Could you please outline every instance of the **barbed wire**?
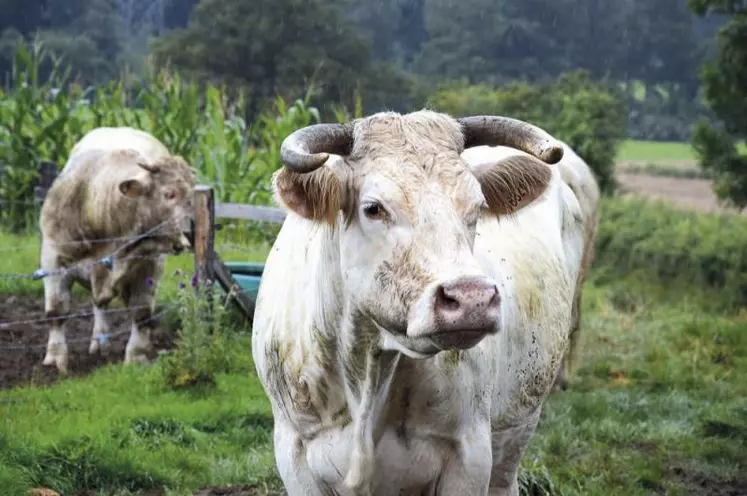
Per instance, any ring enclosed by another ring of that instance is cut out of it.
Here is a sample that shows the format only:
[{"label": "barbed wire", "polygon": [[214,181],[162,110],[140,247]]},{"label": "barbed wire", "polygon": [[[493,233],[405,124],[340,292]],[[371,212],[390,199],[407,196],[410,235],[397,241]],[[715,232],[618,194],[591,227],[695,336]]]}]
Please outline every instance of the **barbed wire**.
[{"label": "barbed wire", "polygon": [[[83,338],[66,340],[66,344],[75,344],[89,342],[93,339],[97,339],[101,342],[105,342],[111,339],[122,335],[131,332],[131,324],[127,323],[126,327],[116,332],[94,336],[93,335]],[[46,348],[47,344],[36,344],[16,345],[0,347],[0,351],[9,351],[26,350]],[[173,305],[167,305],[165,309],[145,319],[135,322],[135,325],[141,326],[159,318],[176,308],[177,305],[171,304]]]},{"label": "barbed wire", "polygon": [[[93,316],[96,313],[93,311],[88,311],[84,312],[80,312],[70,313],[64,316],[48,317],[42,317],[30,319],[11,321],[0,322],[0,330],[6,330],[16,326],[40,323],[51,322],[58,320]],[[106,314],[125,312],[142,309],[149,308],[149,305],[139,305],[133,306],[110,309],[100,309],[99,312]]]},{"label": "barbed wire", "polygon": [[[73,241],[61,243],[54,243],[48,242],[48,246],[59,247],[64,247],[85,245],[98,244],[105,244],[120,241],[127,241],[138,237],[138,235],[131,236],[114,237],[102,238],[98,238],[89,240],[77,241]],[[41,238],[35,243],[31,243],[4,247],[0,246],[0,252],[9,251],[20,251],[26,249],[41,249]],[[176,232],[164,231],[163,234],[166,235],[176,234]]]},{"label": "barbed wire", "polygon": [[[0,279],[29,279],[36,280],[57,275],[64,275],[79,269],[94,266],[92,265],[102,264],[111,270],[113,268],[115,256],[123,250],[136,242],[147,238],[163,227],[172,222],[179,222],[183,219],[184,215],[174,219],[168,219],[160,223],[143,233],[126,238],[130,241],[119,246],[107,255],[97,260],[92,261],[88,259],[85,259],[68,266],[62,267],[58,269],[45,269],[41,268],[31,273],[0,273]],[[139,257],[156,258],[163,254],[153,254],[149,255],[132,255],[133,258]],[[116,260],[124,260],[128,257],[123,257]]]}]

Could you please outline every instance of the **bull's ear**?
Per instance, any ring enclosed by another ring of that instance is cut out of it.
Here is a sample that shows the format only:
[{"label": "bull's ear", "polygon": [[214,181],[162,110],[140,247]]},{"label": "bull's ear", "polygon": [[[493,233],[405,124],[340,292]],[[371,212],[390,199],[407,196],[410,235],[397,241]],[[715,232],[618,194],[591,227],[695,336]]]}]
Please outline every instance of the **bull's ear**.
[{"label": "bull's ear", "polygon": [[336,220],[338,213],[344,205],[343,190],[340,181],[334,172],[324,165],[311,173],[298,173],[282,168],[273,175],[273,180],[276,199],[282,204],[299,215],[309,220],[326,222],[332,225]]},{"label": "bull's ear", "polygon": [[141,180],[132,178],[122,181],[119,185],[119,189],[122,194],[131,198],[135,198],[144,194],[146,189],[144,184]]},{"label": "bull's ear", "polygon": [[537,199],[548,187],[552,178],[552,171],[548,165],[533,157],[518,155],[505,158],[497,162],[480,164],[472,167],[472,171],[480,184],[489,209],[493,213],[498,216],[512,214]]}]

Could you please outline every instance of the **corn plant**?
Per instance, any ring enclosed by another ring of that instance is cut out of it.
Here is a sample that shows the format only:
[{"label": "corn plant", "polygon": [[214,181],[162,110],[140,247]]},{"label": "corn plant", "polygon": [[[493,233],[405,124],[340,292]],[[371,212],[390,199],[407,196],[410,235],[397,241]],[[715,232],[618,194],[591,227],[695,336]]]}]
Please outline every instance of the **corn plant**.
[{"label": "corn plant", "polygon": [[[62,167],[75,143],[94,128],[106,126],[129,126],[149,132],[164,143],[173,154],[181,155],[197,169],[200,182],[214,186],[217,201],[268,205],[272,203],[271,176],[281,165],[279,150],[283,139],[295,130],[320,120],[318,109],[309,105],[310,93],[290,104],[278,97],[252,124],[243,121],[249,107],[242,93],[232,98],[224,87],[212,84],[203,87],[166,70],[148,72],[140,81],[126,75],[94,89],[67,83],[67,75],[41,45],[36,44],[30,48],[21,46],[15,56],[12,86],[0,92],[0,228],[17,232],[36,223],[38,207],[30,203],[40,161],[52,161]],[[276,234],[276,226],[242,226],[249,238],[270,239]],[[53,69],[46,80],[40,81],[40,67],[50,61]]]}]

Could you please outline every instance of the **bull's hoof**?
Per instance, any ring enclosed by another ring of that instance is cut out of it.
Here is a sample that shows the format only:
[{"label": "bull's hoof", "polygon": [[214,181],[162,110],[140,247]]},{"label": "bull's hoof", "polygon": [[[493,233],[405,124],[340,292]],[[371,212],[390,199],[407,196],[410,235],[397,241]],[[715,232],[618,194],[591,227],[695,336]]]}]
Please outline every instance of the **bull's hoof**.
[{"label": "bull's hoof", "polygon": [[139,348],[127,348],[125,352],[125,356],[124,361],[125,364],[145,364],[150,361],[148,355],[150,348],[143,349],[145,348],[137,347]]},{"label": "bull's hoof", "polygon": [[56,349],[48,350],[46,355],[43,361],[43,365],[48,366],[54,365],[60,373],[65,374],[67,373],[68,363],[68,356],[66,346],[64,350]]},{"label": "bull's hoof", "polygon": [[126,353],[124,361],[125,364],[148,364],[149,360],[146,354],[140,353]]}]

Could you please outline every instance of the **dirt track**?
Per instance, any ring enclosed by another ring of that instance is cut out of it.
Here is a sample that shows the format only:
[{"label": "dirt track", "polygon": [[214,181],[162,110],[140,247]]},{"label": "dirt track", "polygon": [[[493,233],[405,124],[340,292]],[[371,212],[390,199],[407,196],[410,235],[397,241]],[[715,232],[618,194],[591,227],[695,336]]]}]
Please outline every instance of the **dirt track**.
[{"label": "dirt track", "polygon": [[[0,389],[8,389],[25,383],[48,384],[60,379],[55,367],[42,366],[50,323],[37,320],[44,318],[44,307],[43,300],[25,296],[1,296],[0,301],[0,323],[26,321],[5,327],[0,326]],[[129,338],[129,321],[127,312],[117,311],[109,315],[112,334],[125,330],[112,339],[111,353],[106,357],[99,354],[89,355],[88,348],[93,326],[93,316],[77,317],[68,321],[66,334],[69,355],[68,376],[86,375],[96,368],[108,363],[123,361],[126,343]],[[165,332],[154,333],[153,340],[156,350],[171,348],[172,338]],[[86,302],[76,302],[72,313],[91,313],[91,306]]]},{"label": "dirt track", "polygon": [[[738,213],[734,210],[725,208],[719,205],[716,197],[711,188],[711,181],[703,179],[697,179],[679,178],[617,172],[617,177],[622,187],[629,192],[668,201],[679,207],[693,209],[704,212]],[[747,215],[744,211],[741,215]]]}]

